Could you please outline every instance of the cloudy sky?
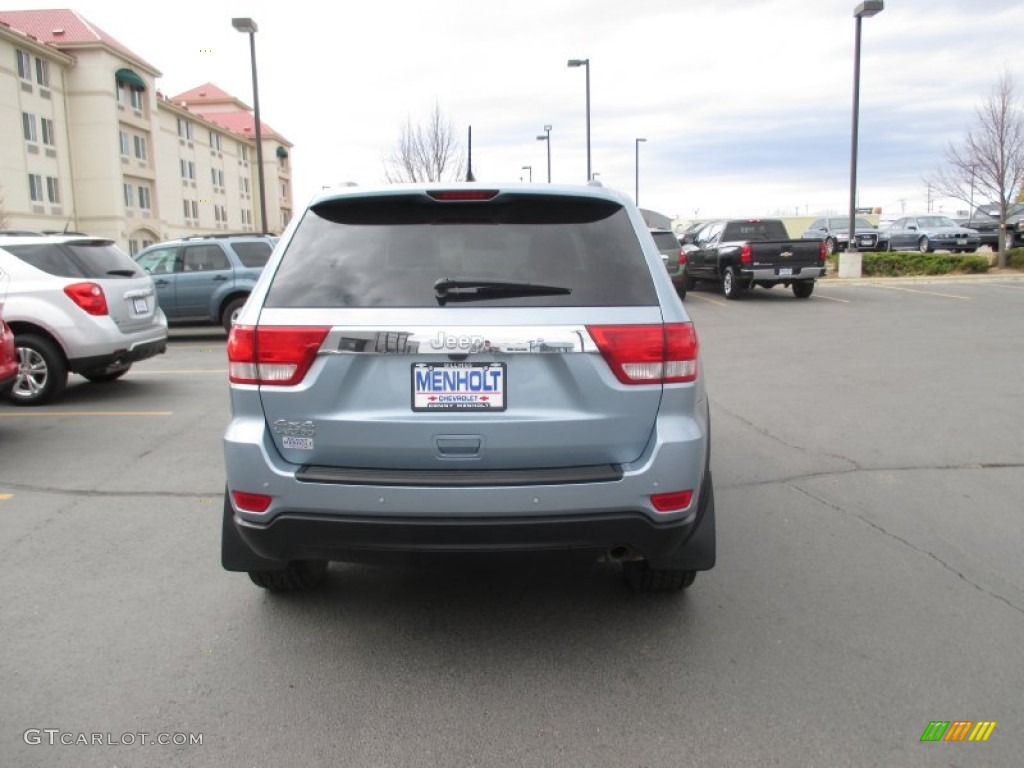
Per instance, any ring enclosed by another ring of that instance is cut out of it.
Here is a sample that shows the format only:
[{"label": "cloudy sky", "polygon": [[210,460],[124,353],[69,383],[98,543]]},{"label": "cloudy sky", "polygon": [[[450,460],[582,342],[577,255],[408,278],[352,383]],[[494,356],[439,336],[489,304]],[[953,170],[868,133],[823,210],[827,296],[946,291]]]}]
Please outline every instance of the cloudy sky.
[{"label": "cloudy sky", "polygon": [[[855,0],[370,0],[359,2],[178,0],[158,3],[82,0],[72,4],[11,0],[9,8],[71,7],[161,70],[160,89],[170,96],[209,81],[251,103],[248,38],[230,27],[233,15],[255,18],[261,110],[264,120],[296,145],[292,153],[295,200],[299,205],[322,186],[347,181],[373,185],[383,180],[384,157],[392,150],[404,121],[423,122],[436,102],[464,140],[467,126],[473,125],[473,168],[479,180],[520,180],[529,164],[535,181],[546,179],[545,143],[536,139],[550,123],[553,182],[582,182],[586,178],[584,69],[566,67],[568,58],[590,58],[593,169],[603,183],[633,193],[635,138],[647,138],[640,146],[640,201],[642,206],[685,219],[698,216],[843,212],[848,206]],[[881,206],[885,215],[926,208],[926,178],[940,165],[945,145],[962,137],[1000,74],[1010,72],[1024,98],[1024,1],[1010,0],[887,0],[884,12],[863,22],[859,182],[859,206]],[[936,200],[933,208],[954,211],[956,202]]]}]

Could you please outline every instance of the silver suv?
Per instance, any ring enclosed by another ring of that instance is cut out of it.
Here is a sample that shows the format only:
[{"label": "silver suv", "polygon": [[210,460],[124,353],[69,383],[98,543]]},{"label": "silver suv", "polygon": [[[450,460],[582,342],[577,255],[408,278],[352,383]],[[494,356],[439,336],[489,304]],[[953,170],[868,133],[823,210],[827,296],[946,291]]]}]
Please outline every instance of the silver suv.
[{"label": "silver suv", "polygon": [[21,233],[14,235],[0,234],[0,277],[7,277],[7,295],[3,317],[14,333],[19,372],[7,396],[16,405],[35,405],[49,402],[61,395],[66,386],[69,372],[77,373],[94,382],[108,382],[123,376],[134,362],[165,352],[167,340],[167,322],[157,303],[152,280],[112,241],[71,235],[37,235]]},{"label": "silver suv", "polygon": [[709,412],[695,332],[637,208],[621,194],[593,186],[492,186],[480,184],[416,185],[324,192],[289,228],[228,337],[231,417],[224,439],[227,481],[222,532],[222,564],[269,590],[310,589],[322,581],[328,561],[377,562],[420,556],[565,550],[621,562],[629,584],[645,590],[680,590],[715,562],[714,504],[710,463]]}]

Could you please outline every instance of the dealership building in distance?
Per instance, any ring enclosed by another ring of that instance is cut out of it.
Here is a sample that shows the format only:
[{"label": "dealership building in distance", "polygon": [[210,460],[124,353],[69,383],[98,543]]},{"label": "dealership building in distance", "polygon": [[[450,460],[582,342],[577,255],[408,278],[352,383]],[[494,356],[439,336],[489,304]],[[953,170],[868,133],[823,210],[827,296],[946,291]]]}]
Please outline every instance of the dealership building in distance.
[{"label": "dealership building in distance", "polygon": [[155,88],[159,70],[71,9],[0,12],[0,230],[75,231],[113,240],[132,254],[152,243],[185,236],[225,232],[281,232],[292,216],[291,143],[261,120],[261,130],[267,223],[261,227],[254,115],[244,102],[209,83],[169,98]]}]

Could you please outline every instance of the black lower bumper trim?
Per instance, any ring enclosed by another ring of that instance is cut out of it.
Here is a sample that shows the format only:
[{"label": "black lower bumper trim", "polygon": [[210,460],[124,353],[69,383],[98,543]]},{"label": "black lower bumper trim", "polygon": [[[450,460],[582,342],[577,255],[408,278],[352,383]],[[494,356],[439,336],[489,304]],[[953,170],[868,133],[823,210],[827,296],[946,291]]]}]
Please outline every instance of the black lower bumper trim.
[{"label": "black lower bumper trim", "polygon": [[69,369],[74,373],[122,368],[131,364],[166,352],[167,343],[166,338],[160,340],[138,345],[131,349],[120,349],[108,354],[73,359],[69,361]]}]

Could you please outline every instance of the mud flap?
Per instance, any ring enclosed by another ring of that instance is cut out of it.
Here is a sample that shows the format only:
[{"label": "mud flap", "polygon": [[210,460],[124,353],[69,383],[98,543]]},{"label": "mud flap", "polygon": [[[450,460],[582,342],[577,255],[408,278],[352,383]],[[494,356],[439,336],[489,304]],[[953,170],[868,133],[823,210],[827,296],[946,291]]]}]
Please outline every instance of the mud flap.
[{"label": "mud flap", "polygon": [[255,571],[271,571],[284,570],[288,565],[287,561],[281,561],[262,557],[253,551],[242,539],[234,523],[234,513],[229,499],[227,490],[225,490],[222,529],[222,547],[221,558],[222,566],[225,570],[242,572]]}]

